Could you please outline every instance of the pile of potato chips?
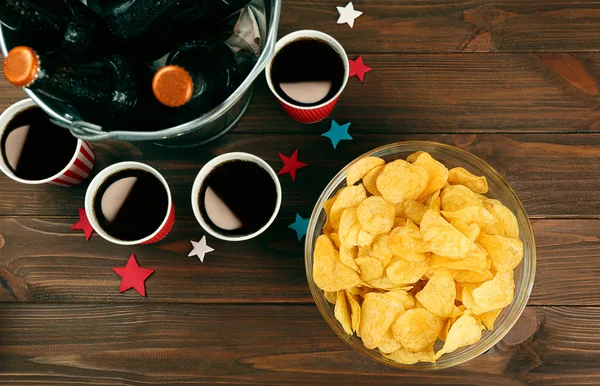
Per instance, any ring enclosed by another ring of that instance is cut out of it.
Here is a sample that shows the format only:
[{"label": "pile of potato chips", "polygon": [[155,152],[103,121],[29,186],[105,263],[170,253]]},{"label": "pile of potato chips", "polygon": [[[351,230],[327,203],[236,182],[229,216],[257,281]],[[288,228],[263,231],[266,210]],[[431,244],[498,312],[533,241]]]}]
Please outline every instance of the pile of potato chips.
[{"label": "pile of potato chips", "polygon": [[[366,348],[379,350],[387,358],[400,363],[434,362],[442,355],[479,341],[483,329],[491,330],[500,312],[513,301],[515,286],[512,271],[523,259],[523,244],[519,238],[519,228],[515,215],[499,201],[487,198],[488,185],[485,177],[478,177],[460,167],[449,170],[426,152],[417,152],[402,160],[387,163],[376,157],[362,158],[350,167],[347,173],[347,186],[323,204],[327,216],[322,235],[318,237],[314,251],[313,276],[315,284],[323,290],[328,301],[335,305],[335,316],[347,334],[360,336]],[[434,353],[434,345],[438,339],[445,342],[440,350]]]}]

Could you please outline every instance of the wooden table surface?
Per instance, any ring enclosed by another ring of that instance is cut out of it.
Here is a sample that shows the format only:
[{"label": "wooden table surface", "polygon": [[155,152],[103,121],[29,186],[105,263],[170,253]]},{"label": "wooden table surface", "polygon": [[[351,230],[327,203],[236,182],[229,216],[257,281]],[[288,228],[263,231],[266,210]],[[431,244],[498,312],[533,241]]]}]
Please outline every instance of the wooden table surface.
[{"label": "wooden table surface", "polygon": [[[600,384],[600,2],[567,0],[442,1],[430,0],[370,0],[354,4],[363,13],[352,28],[336,24],[338,2],[330,0],[284,0],[279,36],[298,29],[315,28],[337,37],[353,59],[360,55],[372,69],[363,83],[352,77],[331,117],[341,123],[350,122],[353,141],[342,141],[336,151],[320,134],[328,130],[329,120],[308,127],[294,122],[286,116],[260,77],[250,109],[232,133],[206,147],[172,151],[149,144],[108,141],[93,144],[98,156],[95,172],[124,159],[146,162],[161,171],[171,185],[177,212],[175,228],[165,241],[152,246],[126,247],[111,245],[95,234],[88,243],[80,232],[70,230],[82,205],[87,183],[71,189],[19,185],[0,175],[0,384],[174,385],[216,382],[228,384],[472,384],[505,385]],[[289,226],[297,213],[307,218],[323,187],[342,166],[367,150],[393,142],[419,139],[443,142],[468,150],[490,163],[516,190],[532,220],[538,247],[537,276],[529,304],[516,327],[493,349],[469,363],[447,370],[426,374],[395,370],[374,362],[351,349],[330,330],[313,303],[305,278],[303,246]],[[259,238],[238,244],[207,238],[214,250],[203,263],[188,256],[190,241],[203,235],[188,203],[193,179],[201,166],[216,155],[232,151],[249,151],[267,160],[277,171],[281,166],[277,153],[291,154],[297,147],[309,167],[299,170],[296,183],[282,175],[283,207],[273,226]],[[135,253],[141,266],[157,270],[146,283],[146,299],[133,292],[118,293],[120,279],[110,268],[124,265],[130,253]],[[0,109],[25,97],[23,92],[0,80]]]}]

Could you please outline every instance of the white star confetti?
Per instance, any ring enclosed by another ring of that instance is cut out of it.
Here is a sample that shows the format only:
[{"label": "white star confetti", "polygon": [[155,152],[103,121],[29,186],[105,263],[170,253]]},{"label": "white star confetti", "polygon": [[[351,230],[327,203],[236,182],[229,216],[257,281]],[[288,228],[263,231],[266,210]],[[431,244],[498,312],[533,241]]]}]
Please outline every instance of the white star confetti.
[{"label": "white star confetti", "polygon": [[347,23],[352,29],[354,24],[354,20],[364,13],[359,11],[354,10],[352,2],[350,2],[344,7],[336,7],[340,15],[339,19],[337,21],[338,25],[339,24]]},{"label": "white star confetti", "polygon": [[190,240],[191,243],[193,247],[193,249],[188,255],[189,257],[193,256],[197,256],[201,262],[204,262],[204,258],[206,253],[209,253],[214,251],[214,249],[210,247],[206,244],[206,236],[203,236],[201,240],[197,242]]}]

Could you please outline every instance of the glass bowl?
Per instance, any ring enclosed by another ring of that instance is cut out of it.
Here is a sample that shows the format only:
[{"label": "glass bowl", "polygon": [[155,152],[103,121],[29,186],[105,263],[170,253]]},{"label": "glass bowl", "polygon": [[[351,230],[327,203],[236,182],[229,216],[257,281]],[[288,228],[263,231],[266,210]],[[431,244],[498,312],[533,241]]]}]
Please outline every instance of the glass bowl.
[{"label": "glass bowl", "polygon": [[[466,362],[489,350],[505,336],[518,320],[527,303],[534,283],[536,260],[535,243],[532,228],[524,208],[518,197],[502,176],[485,162],[472,154],[456,147],[438,143],[421,141],[411,141],[392,144],[375,149],[362,155],[342,169],[329,183],[318,200],[310,218],[305,247],[305,263],[308,282],[314,300],[323,317],[338,336],[356,350],[381,363],[398,368],[413,370],[435,370],[448,368]],[[355,335],[348,336],[334,316],[334,306],[327,301],[322,290],[317,287],[312,277],[314,244],[322,231],[325,220],[324,202],[346,185],[345,178],[348,167],[365,156],[377,156],[388,162],[398,159],[403,159],[417,151],[425,151],[430,153],[432,157],[441,162],[449,169],[460,165],[475,175],[486,176],[490,188],[486,196],[499,200],[515,214],[519,225],[520,237],[524,245],[524,256],[522,262],[514,269],[515,295],[513,302],[501,312],[495,324],[495,328],[491,331],[484,330],[481,338],[476,344],[459,349],[438,359],[437,363],[418,363],[411,366],[394,362],[382,356],[378,350],[365,348],[362,340]]]}]

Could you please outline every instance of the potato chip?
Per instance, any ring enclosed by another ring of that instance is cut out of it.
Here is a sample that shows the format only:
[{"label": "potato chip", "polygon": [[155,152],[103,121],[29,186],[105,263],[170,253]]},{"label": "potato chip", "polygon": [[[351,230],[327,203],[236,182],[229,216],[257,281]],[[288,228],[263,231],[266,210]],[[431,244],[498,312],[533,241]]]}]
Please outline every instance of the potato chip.
[{"label": "potato chip", "polygon": [[388,330],[383,336],[379,343],[377,347],[382,353],[387,354],[391,353],[401,348],[401,345],[392,334],[391,330]]},{"label": "potato chip", "polygon": [[481,339],[481,330],[476,319],[472,316],[464,314],[456,320],[451,327],[448,332],[445,343],[441,350],[436,353],[435,357],[436,361],[442,355],[446,353],[450,353],[461,347],[473,344],[477,342]]},{"label": "potato chip", "polygon": [[362,288],[364,288],[360,285],[356,285],[358,286],[351,287],[346,289],[345,291],[349,292],[351,294],[358,295],[362,293]]},{"label": "potato chip", "polygon": [[426,153],[423,151],[418,151],[409,155],[406,159],[407,162],[414,163],[421,154]]},{"label": "potato chip", "polygon": [[362,280],[367,281],[378,278],[382,276],[384,272],[384,268],[381,262],[376,258],[369,256],[364,257],[358,257],[355,261],[359,268],[360,272],[360,276]]},{"label": "potato chip", "polygon": [[457,272],[454,276],[454,281],[461,283],[482,283],[480,282],[491,280],[494,276],[491,271],[487,270],[480,272],[473,271],[467,270],[462,270]]},{"label": "potato chip", "polygon": [[441,163],[432,158],[430,154],[426,152],[420,153],[412,164],[414,165],[423,167],[427,171],[428,177],[428,181],[422,195],[425,195],[436,192],[444,187],[448,178],[448,169]]},{"label": "potato chip", "polygon": [[440,197],[441,191],[439,190],[435,192],[425,201],[424,205],[430,209],[431,209],[437,213],[440,213],[441,207],[441,199]]},{"label": "potato chip", "polygon": [[475,304],[484,312],[490,311],[508,306],[513,301],[515,285],[513,278],[513,271],[508,272],[500,272],[490,281],[485,282],[478,287],[474,289],[472,293]]},{"label": "potato chip", "polygon": [[377,157],[368,156],[360,159],[351,165],[348,169],[346,174],[346,178],[347,186],[351,186],[360,180],[370,172],[370,171],[379,166],[383,166],[386,162],[382,159]]},{"label": "potato chip", "polygon": [[317,286],[323,290],[330,291],[337,291],[356,286],[360,281],[358,274],[350,268],[343,264],[339,260],[339,254],[329,237],[325,235],[321,235],[316,240],[313,259],[313,278]]},{"label": "potato chip", "polygon": [[326,235],[330,233],[335,231],[334,230],[330,222],[330,218],[331,218],[330,214],[331,208],[333,204],[336,200],[339,194],[339,190],[335,195],[324,202],[323,207],[324,210],[326,214],[326,219],[325,223],[323,227],[323,231]]},{"label": "potato chip", "polygon": [[337,299],[337,292],[324,291],[324,295],[327,301],[332,304],[335,304]]},{"label": "potato chip", "polygon": [[379,235],[375,237],[373,242],[368,253],[370,255],[380,260],[383,266],[386,267],[393,256],[393,255],[388,246],[388,235],[384,234],[385,235]]},{"label": "potato chip", "polygon": [[485,254],[479,250],[473,250],[465,258],[457,260],[433,254],[429,266],[431,269],[438,268],[444,268],[454,270],[474,271],[482,273],[488,270],[487,262],[487,258]]},{"label": "potato chip", "polygon": [[475,318],[481,320],[485,327],[489,330],[493,330],[495,321],[503,309],[501,308],[499,309],[490,311],[482,314]]},{"label": "potato chip", "polygon": [[476,304],[473,298],[473,290],[481,284],[462,283],[460,293],[460,300],[466,308],[466,309],[470,311],[475,315],[480,315],[488,311],[486,310]]},{"label": "potato chip", "polygon": [[343,245],[343,241],[347,236],[353,226],[358,223],[357,209],[354,207],[350,208],[344,209],[340,217],[338,232],[338,236]]},{"label": "potato chip", "polygon": [[469,252],[477,248],[475,244],[459,231],[433,210],[429,209],[425,213],[422,219],[420,229],[424,244],[426,248],[435,254],[454,259],[461,259],[467,256]]},{"label": "potato chip", "polygon": [[415,353],[412,353],[402,348],[399,349],[389,354],[383,353],[382,355],[386,358],[396,362],[408,365],[414,364],[420,362],[426,362],[435,363],[434,353],[433,346],[432,346]]},{"label": "potato chip", "polygon": [[408,310],[414,307],[416,303],[416,302],[415,298],[414,298],[404,290],[396,289],[395,289],[386,293],[387,296],[391,296],[396,298],[399,302],[400,301],[403,306],[404,310]]},{"label": "potato chip", "polygon": [[441,198],[441,209],[448,211],[456,211],[468,206],[484,206],[478,195],[468,188],[462,185],[452,185],[443,189],[440,196]]},{"label": "potato chip", "polygon": [[498,272],[504,272],[511,271],[516,267],[517,267],[523,258],[524,253],[523,244],[521,240],[517,238],[497,235],[488,235],[482,232],[477,240],[477,242],[487,251],[492,262],[493,269]]},{"label": "potato chip", "polygon": [[427,260],[430,258],[430,254],[421,252],[415,252],[410,249],[406,248],[403,238],[403,227],[398,227],[391,231],[387,240],[389,249],[393,255],[397,256],[409,261],[419,262]]},{"label": "potato chip", "polygon": [[363,230],[373,235],[388,233],[393,227],[395,215],[395,207],[379,196],[371,196],[360,203],[356,211],[359,223],[360,223]]},{"label": "potato chip", "polygon": [[410,284],[419,280],[426,272],[429,266],[429,259],[417,262],[404,259],[400,257],[393,257],[386,269],[386,276],[395,284]]},{"label": "potato chip", "polygon": [[498,201],[496,200],[486,200],[484,204],[485,206],[495,217],[497,219],[498,225],[499,234],[506,236],[518,238],[519,234],[519,226],[516,218],[512,211]]},{"label": "potato chip", "polygon": [[341,263],[342,263],[358,273],[360,273],[359,267],[357,265],[355,261],[358,252],[357,247],[353,247],[341,246],[339,250],[339,256]]},{"label": "potato chip", "polygon": [[345,332],[349,335],[353,334],[351,317],[345,293],[345,291],[339,291],[337,294],[337,299],[335,305],[334,312],[335,318],[339,321],[343,328]]},{"label": "potato chip", "polygon": [[384,198],[389,202],[394,204],[398,204],[406,200],[416,200],[423,192],[427,184],[428,178],[427,172],[424,168],[414,165],[402,160],[397,160],[386,164],[377,178],[377,188]]},{"label": "potato chip", "polygon": [[475,241],[478,237],[481,231],[481,229],[477,223],[468,223],[460,219],[455,219],[450,221],[450,224],[453,226],[466,236],[472,241]]},{"label": "potato chip", "polygon": [[472,174],[465,169],[461,167],[455,167],[449,171],[448,176],[448,182],[452,185],[463,185],[467,187],[473,191],[473,192],[483,194],[488,192],[488,184],[486,178],[482,176],[478,177]]},{"label": "potato chip", "polygon": [[453,315],[455,307],[456,289],[454,281],[451,275],[442,269],[434,274],[422,290],[416,294],[416,298],[424,307],[437,316],[444,318],[450,317]]},{"label": "potato chip", "polygon": [[392,283],[390,279],[385,275],[384,276],[374,279],[367,281],[367,284],[374,289],[387,290],[391,290],[397,287],[404,285],[405,284],[397,285],[393,283]]},{"label": "potato chip", "polygon": [[330,223],[333,229],[338,229],[341,216],[344,210],[348,208],[357,207],[366,197],[366,192],[362,184],[354,186],[348,186],[340,190],[336,199],[333,203],[330,210]]},{"label": "potato chip", "polygon": [[[363,158],[350,167],[347,174],[348,185],[324,203],[326,217],[323,234],[316,240],[313,263],[313,278],[334,310],[335,316],[347,334],[356,333],[368,349],[378,348],[384,357],[401,363],[434,362],[442,355],[478,341],[484,328],[491,330],[502,310],[512,302],[515,288],[513,270],[523,258],[523,243],[518,239],[519,225],[514,214],[499,201],[482,195],[488,191],[486,178],[474,176],[463,168],[448,169],[426,152],[419,151],[408,156],[407,161],[399,160],[385,164],[382,159],[374,157]],[[437,339],[445,342],[441,350],[435,355],[433,347]]]},{"label": "potato chip", "polygon": [[396,217],[394,221],[394,227],[401,227],[405,226],[406,223],[406,219],[400,217]]},{"label": "potato chip", "polygon": [[423,216],[428,208],[423,204],[414,200],[408,200],[396,205],[396,217],[403,217],[407,219],[411,219],[415,224],[420,224]]},{"label": "potato chip", "polygon": [[394,245],[393,249],[399,252],[395,255],[401,256],[412,251],[413,252],[426,252],[429,250],[425,246],[418,226],[413,223],[412,220],[408,219],[404,227],[396,227],[389,233],[388,246],[390,243]]},{"label": "potato chip", "polygon": [[447,337],[448,332],[454,322],[457,318],[448,318],[445,322],[443,327],[440,332],[437,338],[443,342],[445,342]]},{"label": "potato chip", "polygon": [[404,311],[403,307],[395,298],[377,293],[373,292],[365,295],[362,307],[362,311],[361,320],[359,328],[360,335],[366,348],[371,349],[376,347],[399,314]]},{"label": "potato chip", "polygon": [[332,232],[333,233],[329,233],[329,236],[333,243],[334,243],[335,247],[339,249],[341,245],[341,244],[338,233]]},{"label": "potato chip", "polygon": [[499,234],[499,225],[497,219],[490,211],[483,207],[479,206],[467,206],[455,211],[441,211],[442,216],[448,221],[457,220],[461,220],[468,224],[477,223],[483,232],[490,234]]},{"label": "potato chip", "polygon": [[358,235],[358,245],[361,247],[369,247],[372,243],[374,239],[373,235],[361,229]]},{"label": "potato chip", "polygon": [[403,313],[392,323],[391,327],[393,335],[402,345],[408,352],[417,352],[425,349],[433,345],[437,339],[437,337],[443,326],[443,320],[424,308],[413,308]]},{"label": "potato chip", "polygon": [[360,324],[361,312],[361,307],[358,299],[359,299],[357,294],[352,294],[349,290],[345,290],[348,303],[350,307],[351,319],[351,323],[352,331],[355,332],[358,328]]},{"label": "potato chip", "polygon": [[381,195],[378,189],[376,184],[377,178],[383,169],[385,167],[383,166],[378,166],[373,169],[366,174],[363,178],[363,184],[367,191],[373,195],[377,196]]}]

